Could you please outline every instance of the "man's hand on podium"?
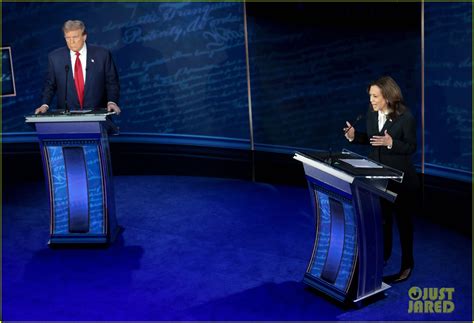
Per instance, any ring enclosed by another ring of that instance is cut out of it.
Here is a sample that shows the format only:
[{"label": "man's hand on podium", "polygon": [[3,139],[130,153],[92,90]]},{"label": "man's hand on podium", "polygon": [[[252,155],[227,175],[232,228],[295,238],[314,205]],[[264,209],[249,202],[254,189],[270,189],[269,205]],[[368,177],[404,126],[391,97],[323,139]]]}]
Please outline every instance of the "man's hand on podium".
[{"label": "man's hand on podium", "polygon": [[41,105],[39,108],[38,107],[35,111],[35,114],[42,114],[46,112],[49,108],[50,107],[46,104]]},{"label": "man's hand on podium", "polygon": [[112,111],[116,113],[117,115],[121,113],[121,110],[116,103],[112,102],[108,102],[107,106],[107,110],[108,112],[112,112]]}]

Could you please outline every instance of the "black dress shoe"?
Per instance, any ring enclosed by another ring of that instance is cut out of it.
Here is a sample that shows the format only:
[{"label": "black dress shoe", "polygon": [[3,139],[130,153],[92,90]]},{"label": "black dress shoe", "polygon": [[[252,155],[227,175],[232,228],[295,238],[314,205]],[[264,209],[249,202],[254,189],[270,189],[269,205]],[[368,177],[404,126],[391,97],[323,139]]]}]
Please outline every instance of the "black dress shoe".
[{"label": "black dress shoe", "polygon": [[383,277],[383,281],[386,283],[390,284],[391,283],[397,283],[405,281],[409,278],[413,270],[412,266],[411,268],[407,268],[402,270],[397,274],[387,276]]}]

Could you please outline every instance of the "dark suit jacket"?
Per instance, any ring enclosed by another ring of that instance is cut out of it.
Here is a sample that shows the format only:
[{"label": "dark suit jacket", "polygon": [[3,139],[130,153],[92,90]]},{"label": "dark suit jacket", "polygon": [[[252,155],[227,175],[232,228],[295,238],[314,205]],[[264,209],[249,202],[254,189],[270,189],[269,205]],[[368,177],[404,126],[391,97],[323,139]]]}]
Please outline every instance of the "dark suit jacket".
[{"label": "dark suit jacket", "polygon": [[394,141],[391,149],[384,147],[372,147],[369,158],[404,172],[404,177],[402,185],[395,191],[406,190],[416,190],[418,187],[418,178],[413,164],[411,159],[416,150],[417,145],[416,130],[416,123],[412,114],[408,110],[394,120],[388,119],[380,132],[378,129],[378,113],[369,108],[367,115],[367,132],[365,133],[356,131],[353,143],[370,144],[369,139],[375,135],[384,135],[385,129]]},{"label": "dark suit jacket", "polygon": [[[106,108],[107,102],[111,101],[118,104],[120,89],[118,75],[110,52],[103,48],[87,44],[87,55],[86,76],[84,94],[84,109],[93,109]],[[70,51],[66,46],[53,51],[48,56],[49,62],[48,67],[48,71],[42,95],[42,103],[50,105],[55,94],[57,97],[57,105],[59,109],[65,109],[65,104],[66,70],[65,66],[69,66],[67,88],[67,100],[70,110],[78,110],[80,107],[72,72],[74,67],[71,66]]]}]

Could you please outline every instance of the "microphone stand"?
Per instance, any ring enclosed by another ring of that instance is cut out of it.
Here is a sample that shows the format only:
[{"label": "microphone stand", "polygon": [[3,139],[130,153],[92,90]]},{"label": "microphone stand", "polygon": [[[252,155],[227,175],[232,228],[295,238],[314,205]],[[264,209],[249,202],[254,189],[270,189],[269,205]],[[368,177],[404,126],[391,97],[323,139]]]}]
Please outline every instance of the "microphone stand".
[{"label": "microphone stand", "polygon": [[68,79],[69,65],[65,65],[66,80],[65,85],[65,99],[64,97],[65,105],[64,114],[70,114],[70,110],[68,106],[67,94],[68,92]]},{"label": "microphone stand", "polygon": [[350,127],[349,127],[344,131],[344,135],[346,135],[350,129],[351,129],[356,125],[359,120],[363,118],[363,115],[358,115],[354,122],[352,123]]}]

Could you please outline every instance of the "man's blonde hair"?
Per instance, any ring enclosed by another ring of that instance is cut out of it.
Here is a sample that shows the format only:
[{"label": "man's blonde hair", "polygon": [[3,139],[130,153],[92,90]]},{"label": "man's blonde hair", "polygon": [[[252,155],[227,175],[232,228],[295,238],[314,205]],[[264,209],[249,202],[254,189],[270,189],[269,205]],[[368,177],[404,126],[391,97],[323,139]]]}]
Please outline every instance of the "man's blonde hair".
[{"label": "man's blonde hair", "polygon": [[69,20],[65,22],[62,29],[64,33],[75,30],[80,30],[82,31],[82,35],[86,35],[87,34],[85,25],[82,21],[78,20]]}]

